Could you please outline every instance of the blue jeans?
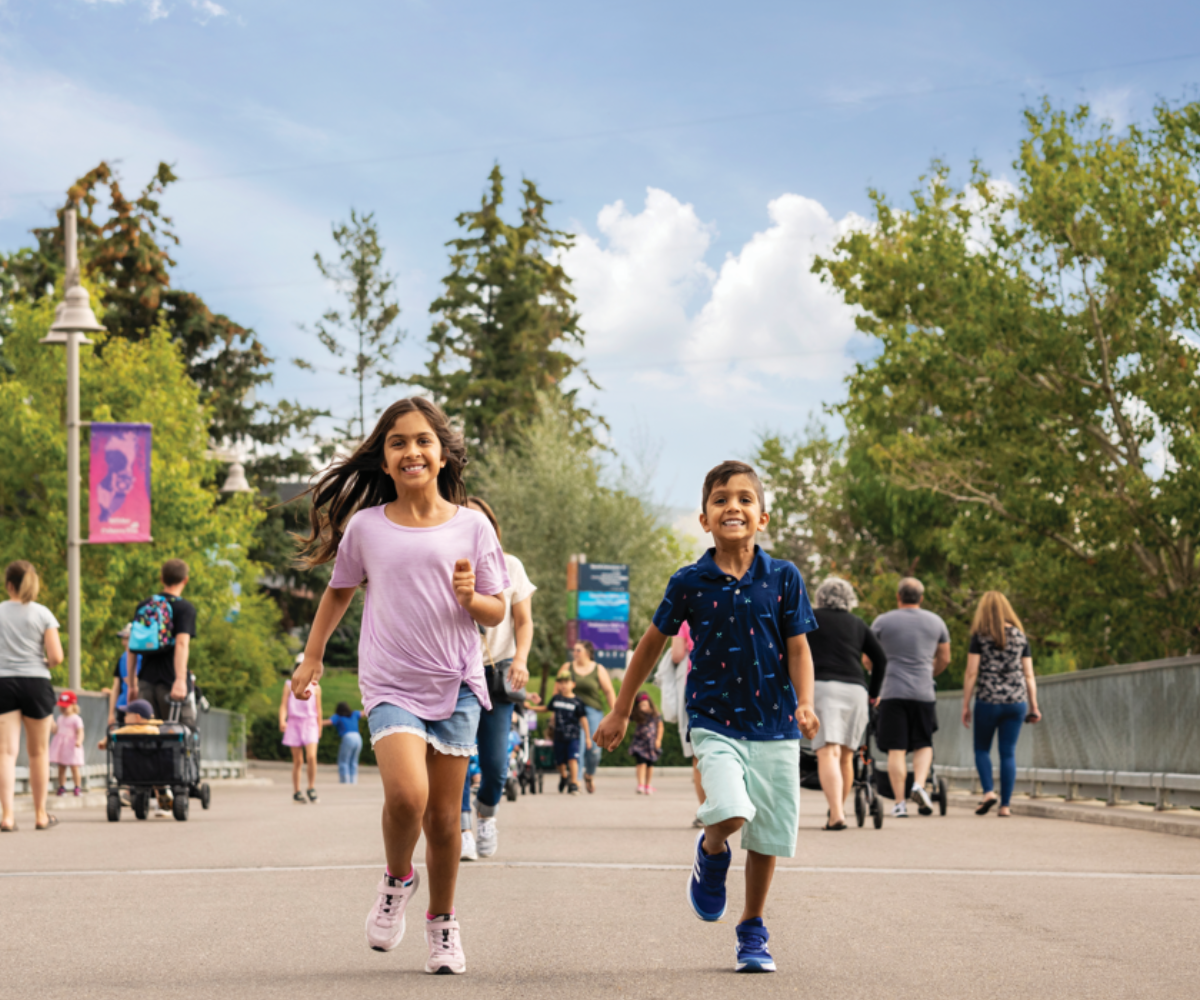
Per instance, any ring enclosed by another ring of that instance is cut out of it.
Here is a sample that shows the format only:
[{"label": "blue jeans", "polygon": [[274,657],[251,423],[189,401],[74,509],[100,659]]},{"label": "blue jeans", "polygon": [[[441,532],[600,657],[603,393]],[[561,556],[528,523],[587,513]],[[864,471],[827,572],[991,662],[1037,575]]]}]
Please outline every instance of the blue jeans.
[{"label": "blue jeans", "polygon": [[1015,752],[1021,727],[1027,714],[1027,702],[997,704],[976,700],[974,704],[974,724],[973,737],[976,766],[984,792],[990,793],[994,786],[990,753],[994,735],[999,731],[1000,780],[1000,805],[1009,806],[1016,779],[1016,757]]},{"label": "blue jeans", "polygon": [[[600,760],[601,749],[593,740],[591,749],[584,749],[582,756],[584,775],[594,776]],[[585,706],[586,715],[588,722],[589,736],[594,738],[597,729],[604,716],[604,712],[589,706]],[[584,746],[582,738],[579,745]]]},{"label": "blue jeans", "polygon": [[[481,711],[476,738],[478,759],[481,776],[476,799],[477,809],[480,819],[494,816],[503,795],[508,769],[508,740],[511,727],[514,704],[494,705],[491,710]],[[463,812],[470,812],[470,779],[468,775],[464,789],[463,802]],[[508,659],[496,662],[496,669],[505,675],[513,662]]]},{"label": "blue jeans", "polygon": [[360,733],[351,731],[342,736],[339,746],[338,757],[338,765],[339,783],[357,784],[359,758],[363,744]]}]

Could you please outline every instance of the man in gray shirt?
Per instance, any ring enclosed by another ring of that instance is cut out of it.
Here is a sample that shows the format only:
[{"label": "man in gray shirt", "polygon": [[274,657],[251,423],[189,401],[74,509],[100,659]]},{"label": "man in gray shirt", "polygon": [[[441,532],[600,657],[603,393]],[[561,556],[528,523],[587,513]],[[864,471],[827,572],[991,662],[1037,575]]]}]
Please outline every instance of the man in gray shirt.
[{"label": "man in gray shirt", "polygon": [[934,678],[945,670],[951,660],[948,628],[941,617],[920,607],[924,592],[922,583],[914,578],[903,578],[898,585],[897,609],[881,615],[871,624],[887,656],[887,667],[880,693],[876,731],[877,744],[888,754],[888,772],[895,802],[892,815],[899,818],[907,816],[905,788],[907,777],[906,754],[912,751],[914,776],[912,795],[922,816],[932,814],[932,801],[923,787],[932,763],[932,736],[937,728]]}]

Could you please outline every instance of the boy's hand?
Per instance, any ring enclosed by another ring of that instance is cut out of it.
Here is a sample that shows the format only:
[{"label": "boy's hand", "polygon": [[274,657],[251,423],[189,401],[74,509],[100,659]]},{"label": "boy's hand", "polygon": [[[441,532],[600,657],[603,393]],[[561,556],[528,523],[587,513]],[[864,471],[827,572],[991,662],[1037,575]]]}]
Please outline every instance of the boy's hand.
[{"label": "boy's hand", "polygon": [[475,587],[476,579],[470,561],[466,559],[458,559],[455,564],[453,576],[453,583],[456,599],[463,608],[468,610],[475,595]]},{"label": "boy's hand", "polygon": [[306,652],[303,661],[292,676],[291,682],[292,694],[300,700],[309,700],[314,693],[310,686],[318,682],[323,675],[323,661],[311,655]]},{"label": "boy's hand", "polygon": [[816,735],[819,730],[820,726],[819,722],[811,705],[806,704],[798,706],[796,713],[796,719],[799,727],[802,733],[806,738],[811,739]]},{"label": "boy's hand", "polygon": [[624,738],[629,720],[621,717],[614,712],[610,712],[603,718],[594,735],[593,742],[604,750],[613,751],[618,748]]}]

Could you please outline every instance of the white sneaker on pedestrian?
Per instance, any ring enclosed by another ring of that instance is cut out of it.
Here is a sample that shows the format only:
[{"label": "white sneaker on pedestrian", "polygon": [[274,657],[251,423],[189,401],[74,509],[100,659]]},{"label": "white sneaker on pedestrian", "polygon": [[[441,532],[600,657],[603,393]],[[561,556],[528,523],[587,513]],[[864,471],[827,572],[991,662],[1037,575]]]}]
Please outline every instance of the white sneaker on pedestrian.
[{"label": "white sneaker on pedestrian", "polygon": [[890,814],[894,818],[908,818],[906,803],[901,801],[895,803]]},{"label": "white sneaker on pedestrian", "polygon": [[911,794],[911,798],[917,803],[918,811],[921,815],[932,815],[933,811],[933,803],[928,793],[924,787],[914,784]]},{"label": "white sneaker on pedestrian", "polygon": [[429,949],[429,957],[425,967],[426,974],[461,974],[466,972],[465,954],[462,947],[458,922],[453,917],[439,916],[426,921],[426,938]]},{"label": "white sneaker on pedestrian", "polygon": [[419,885],[419,876],[414,867],[408,883],[385,874],[377,886],[377,899],[366,920],[366,933],[368,945],[375,951],[391,951],[400,943],[405,931],[405,909]]},{"label": "white sneaker on pedestrian", "polygon": [[478,860],[479,856],[474,835],[470,830],[463,830],[461,836],[461,844],[460,859],[466,861],[473,861]]},{"label": "white sneaker on pedestrian", "polygon": [[479,857],[486,858],[492,857],[496,853],[498,846],[498,837],[497,826],[495,817],[480,818],[477,827],[476,839]]}]

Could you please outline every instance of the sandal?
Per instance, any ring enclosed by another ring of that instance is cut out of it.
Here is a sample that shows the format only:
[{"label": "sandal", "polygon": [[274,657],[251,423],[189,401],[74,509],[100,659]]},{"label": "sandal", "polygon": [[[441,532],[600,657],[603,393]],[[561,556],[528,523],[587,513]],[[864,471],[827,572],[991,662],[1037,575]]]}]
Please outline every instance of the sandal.
[{"label": "sandal", "polygon": [[589,794],[593,794],[595,791],[594,776],[585,774],[584,778],[586,789]]},{"label": "sandal", "polygon": [[820,829],[827,831],[839,831],[848,829],[847,824],[843,821],[839,821],[836,823],[832,823],[828,822]]},{"label": "sandal", "polygon": [[981,816],[987,814],[994,805],[998,802],[998,798],[987,799],[981,800],[974,813]]},{"label": "sandal", "polygon": [[11,826],[0,826],[0,833],[11,832],[17,832],[17,827],[15,823]]},{"label": "sandal", "polygon": [[35,824],[35,830],[47,830],[59,824],[59,820],[58,817],[49,813],[45,824]]}]

